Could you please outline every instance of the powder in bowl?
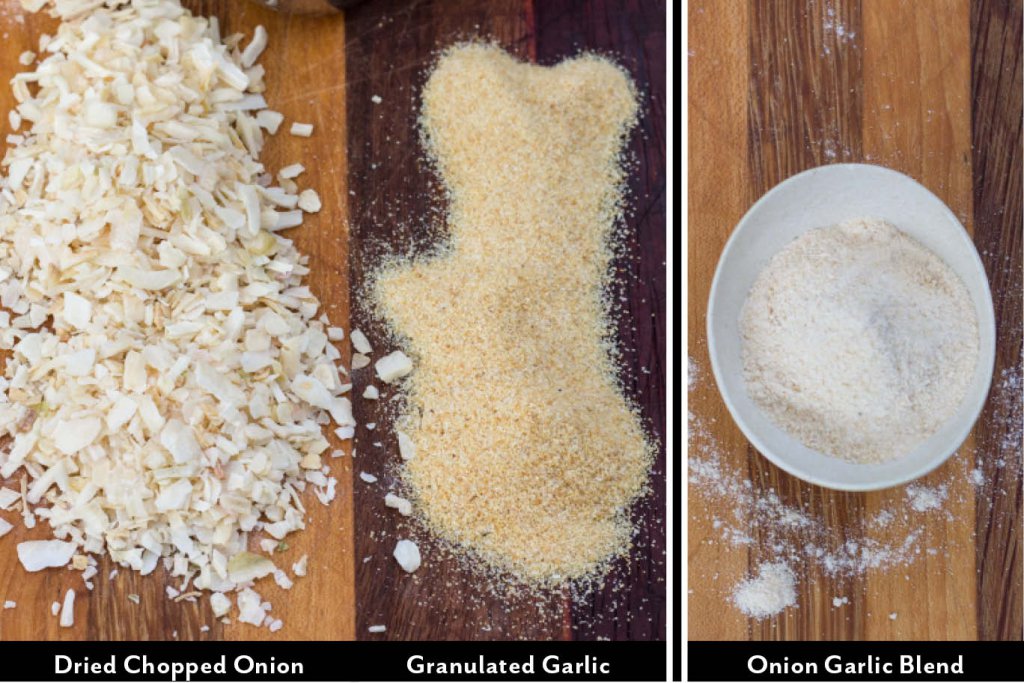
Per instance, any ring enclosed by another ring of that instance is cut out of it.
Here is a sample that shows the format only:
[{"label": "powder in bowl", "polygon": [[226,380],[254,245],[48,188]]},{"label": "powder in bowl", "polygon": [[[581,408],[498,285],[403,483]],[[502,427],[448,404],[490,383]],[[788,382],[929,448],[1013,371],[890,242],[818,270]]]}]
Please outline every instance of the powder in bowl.
[{"label": "powder in bowl", "polygon": [[940,428],[955,412],[965,395],[979,357],[978,320],[966,287],[953,270],[926,247],[883,220],[862,219],[808,231],[776,254],[758,275],[739,314],[744,374],[750,397],[774,423],[812,449],[855,462],[882,462],[906,455]]}]

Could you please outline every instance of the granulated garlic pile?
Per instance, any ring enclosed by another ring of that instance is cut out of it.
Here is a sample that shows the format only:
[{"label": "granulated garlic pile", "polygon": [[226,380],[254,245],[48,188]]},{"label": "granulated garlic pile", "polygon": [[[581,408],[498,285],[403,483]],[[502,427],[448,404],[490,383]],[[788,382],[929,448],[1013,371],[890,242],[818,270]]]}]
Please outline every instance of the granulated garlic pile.
[{"label": "granulated garlic pile", "polygon": [[238,35],[222,41],[216,20],[194,17],[175,0],[53,0],[52,13],[63,21],[54,37],[42,36],[36,68],[12,79],[18,106],[9,114],[13,128],[0,186],[0,348],[13,350],[1,381],[0,427],[14,442],[0,457],[0,476],[20,482],[21,490],[0,489],[0,508],[20,508],[28,527],[43,519],[57,540],[20,543],[18,554],[28,571],[69,564],[95,575],[93,554],[108,553],[115,562],[147,574],[161,563],[180,583],[176,595],[195,588],[215,591],[212,602],[216,616],[227,615],[231,602],[223,593],[238,589],[239,620],[281,628],[250,584],[270,573],[283,585],[291,580],[267,558],[247,551],[250,534],[261,534],[265,550],[305,524],[300,492],[312,485],[324,505],[334,498],[335,484],[320,456],[330,447],[321,429],[333,419],[342,438],[351,436],[353,420],[333,341],[342,337],[321,314],[317,299],[304,284],[305,260],[279,231],[302,224],[302,211],[320,208],[314,191],[297,194],[289,172],[278,188],[258,159],[265,130],[274,133],[284,117],[266,108],[259,56],[268,38],[261,26],[244,48]]},{"label": "granulated garlic pile", "polygon": [[406,341],[416,364],[406,386],[408,409],[398,425],[404,438],[405,478],[430,529],[493,565],[532,582],[546,583],[585,576],[629,546],[630,530],[627,508],[645,484],[650,458],[641,422],[618,390],[608,339],[608,321],[602,291],[612,258],[609,242],[620,208],[620,149],[638,111],[633,86],[622,69],[600,57],[584,56],[547,68],[521,63],[495,47],[473,44],[453,47],[440,58],[424,90],[422,124],[429,149],[450,193],[449,244],[434,257],[387,268],[376,278],[376,298],[386,318]]}]

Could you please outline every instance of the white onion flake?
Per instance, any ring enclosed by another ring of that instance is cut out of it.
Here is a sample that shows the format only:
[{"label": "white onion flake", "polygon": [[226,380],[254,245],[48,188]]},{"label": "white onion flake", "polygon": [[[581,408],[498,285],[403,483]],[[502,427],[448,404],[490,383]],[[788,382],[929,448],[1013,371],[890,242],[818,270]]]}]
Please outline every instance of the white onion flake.
[{"label": "white onion flake", "polygon": [[394,557],[403,570],[409,573],[416,572],[421,565],[421,555],[418,547],[413,541],[406,539],[402,539],[397,542],[393,552]]},{"label": "white onion flake", "polygon": [[412,361],[401,350],[397,350],[379,359],[375,364],[377,376],[385,383],[392,383],[407,375],[412,371],[413,367]]},{"label": "white onion flake", "polygon": [[76,594],[74,589],[68,589],[66,593],[61,607],[59,619],[59,625],[63,628],[71,628],[74,624],[74,605]]},{"label": "white onion flake", "polygon": [[228,570],[230,579],[237,584],[244,584],[274,573],[276,568],[272,561],[262,556],[249,552],[240,552],[230,559],[228,563]]},{"label": "white onion flake", "polygon": [[[343,340],[304,281],[310,269],[286,232],[322,206],[315,191],[296,186],[301,163],[284,169],[280,188],[259,159],[265,136],[280,128],[283,115],[266,108],[263,68],[256,64],[269,39],[261,26],[248,41],[237,35],[221,39],[217,22],[194,16],[176,0],[122,2],[87,0],[32,0],[61,21],[55,36],[47,37],[13,82],[15,107],[8,118],[16,129],[0,168],[0,306],[0,348],[10,352],[0,384],[0,433],[13,441],[0,455],[1,475],[23,479],[22,492],[0,489],[0,508],[18,504],[26,526],[45,521],[55,538],[18,543],[18,557],[27,572],[70,565],[91,579],[95,553],[147,575],[162,566],[175,580],[168,596],[208,590],[215,616],[228,618],[234,602],[244,623],[281,625],[250,584],[277,571],[271,560],[247,551],[264,539],[275,543],[307,524],[300,492],[330,504],[337,484],[320,458],[333,447],[326,434],[355,425],[333,342]],[[73,624],[74,592],[67,591],[61,625]],[[296,124],[293,134],[311,135],[312,125]]]},{"label": "white onion flake", "polygon": [[416,453],[416,448],[414,443],[406,433],[400,430],[396,430],[397,439],[398,443],[400,456],[402,460],[410,460],[414,458]]},{"label": "white onion flake", "polygon": [[19,560],[26,571],[33,572],[52,567],[61,567],[68,564],[77,549],[73,543],[56,540],[20,542],[17,546],[17,552]]},{"label": "white onion flake", "polygon": [[396,509],[402,516],[408,516],[412,514],[412,505],[410,501],[393,493],[387,493],[385,497],[385,505],[390,508]]}]

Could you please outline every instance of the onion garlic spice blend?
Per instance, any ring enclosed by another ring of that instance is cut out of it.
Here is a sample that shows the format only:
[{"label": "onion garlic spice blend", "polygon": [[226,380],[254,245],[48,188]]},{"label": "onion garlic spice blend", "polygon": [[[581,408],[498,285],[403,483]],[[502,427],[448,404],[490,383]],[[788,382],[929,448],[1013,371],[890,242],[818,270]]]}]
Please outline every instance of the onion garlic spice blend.
[{"label": "onion garlic spice blend", "polygon": [[752,399],[776,424],[813,449],[855,462],[880,462],[906,455],[936,432],[955,412],[966,393],[979,359],[979,343],[976,313],[964,283],[951,268],[925,246],[882,220],[861,219],[806,232],[774,256],[756,279],[741,312],[740,325],[745,378]]},{"label": "onion garlic spice blend", "polygon": [[470,44],[453,47],[442,55],[423,92],[422,126],[427,144],[450,195],[449,243],[432,257],[383,269],[376,281],[376,300],[418,363],[407,384],[407,411],[398,423],[406,442],[405,478],[428,525],[445,539],[467,549],[490,564],[537,584],[584,576],[627,547],[631,532],[626,508],[645,486],[650,457],[644,432],[634,408],[621,396],[609,347],[607,308],[603,295],[612,255],[609,242],[620,211],[621,145],[638,112],[633,86],[624,71],[605,59],[586,55],[548,68],[521,63],[493,46]]}]

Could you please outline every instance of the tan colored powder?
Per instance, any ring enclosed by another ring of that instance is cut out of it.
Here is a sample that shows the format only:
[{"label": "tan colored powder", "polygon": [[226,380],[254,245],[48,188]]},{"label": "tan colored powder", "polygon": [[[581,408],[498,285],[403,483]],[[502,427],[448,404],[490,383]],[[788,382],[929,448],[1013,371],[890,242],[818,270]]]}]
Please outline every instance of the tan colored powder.
[{"label": "tan colored powder", "polygon": [[644,488],[651,456],[639,418],[618,391],[607,339],[609,325],[602,293],[612,256],[608,243],[620,209],[620,147],[637,114],[635,92],[627,75],[611,61],[587,55],[548,68],[520,63],[496,47],[468,43],[444,53],[424,89],[422,123],[430,149],[450,193],[449,244],[440,255],[387,269],[378,276],[376,296],[389,323],[406,339],[417,364],[407,387],[408,413],[398,422],[416,444],[416,457],[406,463],[406,479],[429,526],[446,539],[472,549],[487,562],[529,581],[545,583],[587,575],[629,545],[628,505]]}]

